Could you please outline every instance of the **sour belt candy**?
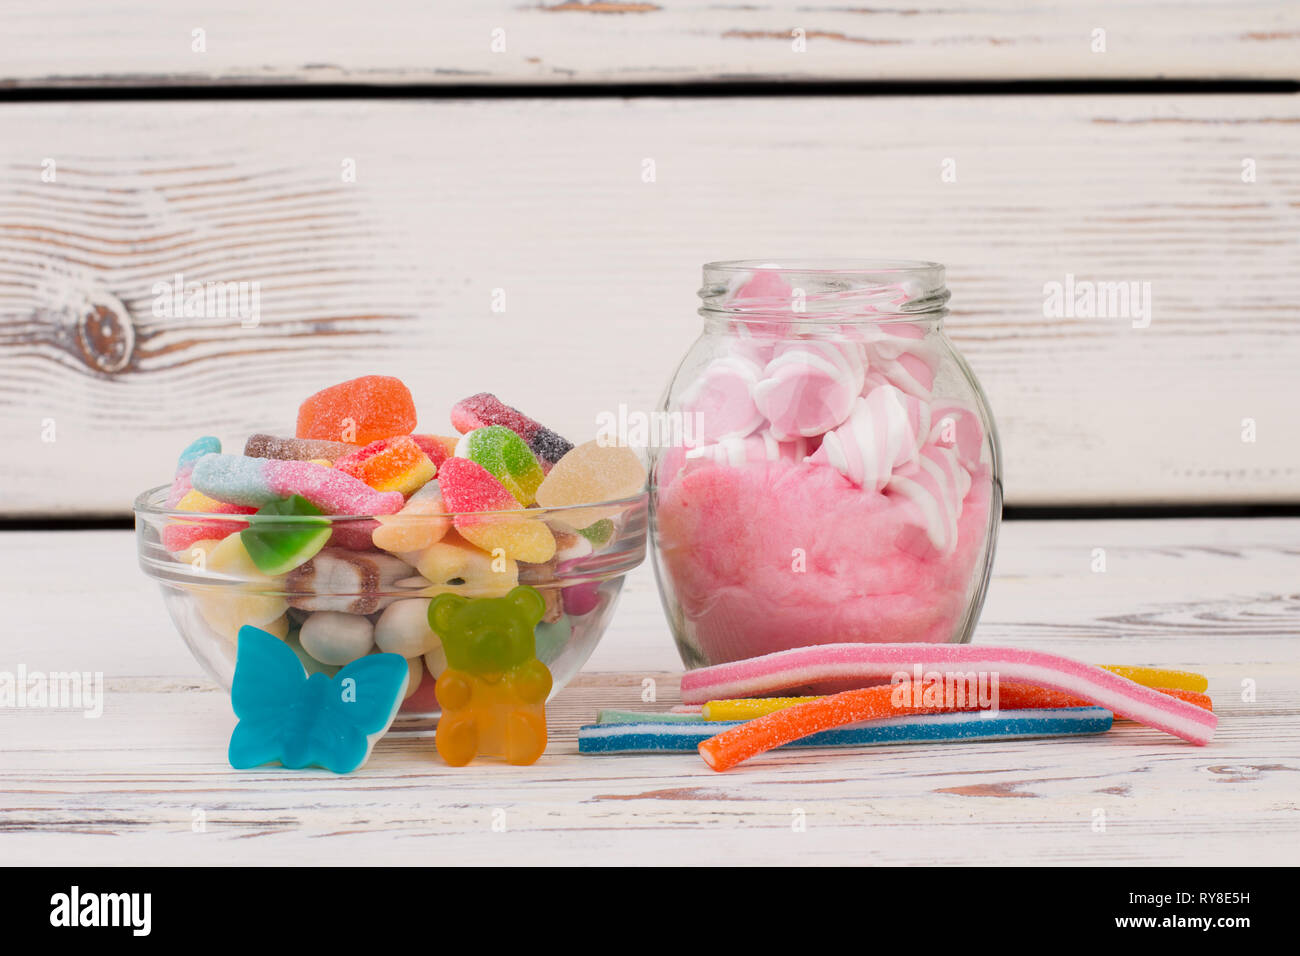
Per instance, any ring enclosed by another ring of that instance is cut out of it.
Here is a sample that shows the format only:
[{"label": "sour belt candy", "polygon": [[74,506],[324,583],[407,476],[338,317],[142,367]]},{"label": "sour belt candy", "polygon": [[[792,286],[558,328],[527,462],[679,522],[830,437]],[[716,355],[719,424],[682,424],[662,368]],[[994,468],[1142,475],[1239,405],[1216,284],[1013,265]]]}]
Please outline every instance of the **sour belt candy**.
[{"label": "sour belt candy", "polygon": [[[821,698],[813,696],[795,697],[747,698],[709,701],[702,706],[702,717],[709,721],[723,721],[750,720],[778,710]],[[1013,683],[999,685],[1000,707],[1015,709],[1050,708],[1089,706],[1087,701],[1071,695],[1030,685]],[[1211,698],[1202,693],[1175,688],[1155,687],[1159,692],[1187,702],[1206,710],[1212,710]]]},{"label": "sour belt candy", "polygon": [[[1218,722],[1214,714],[1092,665],[1041,652],[1021,649],[964,645],[843,643],[803,647],[687,672],[682,678],[681,693],[686,703],[754,696],[825,681],[856,681],[860,683],[888,681],[896,674],[919,667],[923,671],[934,671],[948,665],[962,672],[998,673],[1000,680],[1033,684],[1080,697],[1120,715],[1198,744],[1208,743]],[[821,705],[818,701],[769,716]]]},{"label": "sour belt candy", "polygon": [[[956,713],[888,718],[860,726],[832,728],[782,745],[789,748],[845,747],[890,744],[960,742],[1105,733],[1111,726],[1111,713],[1101,707],[1000,711],[995,718],[968,713]],[[744,721],[706,723],[696,719],[666,720],[657,714],[654,719],[635,723],[608,722],[581,727],[578,734],[579,753],[591,754],[646,753],[670,753],[695,751],[719,731],[746,726]]]},{"label": "sour belt candy", "polygon": [[390,514],[399,511],[406,501],[398,492],[378,492],[359,480],[341,472],[309,462],[248,458],[242,456],[209,454],[196,463],[192,477],[195,488],[214,498],[234,504],[258,507],[298,494],[328,514]]}]

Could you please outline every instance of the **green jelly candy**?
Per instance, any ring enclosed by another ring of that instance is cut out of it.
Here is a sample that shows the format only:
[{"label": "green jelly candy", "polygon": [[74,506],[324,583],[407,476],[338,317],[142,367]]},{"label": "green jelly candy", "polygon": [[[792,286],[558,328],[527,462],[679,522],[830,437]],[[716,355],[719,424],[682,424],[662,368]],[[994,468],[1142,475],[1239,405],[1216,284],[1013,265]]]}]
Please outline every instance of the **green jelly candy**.
[{"label": "green jelly candy", "polygon": [[605,518],[577,531],[592,544],[594,549],[598,549],[609,543],[614,533],[614,525],[612,519]]},{"label": "green jelly candy", "polygon": [[261,572],[270,575],[284,574],[313,558],[325,545],[331,537],[332,529],[329,519],[321,516],[322,512],[303,497],[295,495],[287,499],[267,504],[249,518],[250,526],[239,533],[251,560]]},{"label": "green jelly candy", "polygon": [[510,429],[499,424],[475,429],[462,437],[456,450],[456,456],[468,458],[481,466],[495,477],[522,506],[529,506],[535,502],[537,490],[545,476],[535,456],[521,437]]}]

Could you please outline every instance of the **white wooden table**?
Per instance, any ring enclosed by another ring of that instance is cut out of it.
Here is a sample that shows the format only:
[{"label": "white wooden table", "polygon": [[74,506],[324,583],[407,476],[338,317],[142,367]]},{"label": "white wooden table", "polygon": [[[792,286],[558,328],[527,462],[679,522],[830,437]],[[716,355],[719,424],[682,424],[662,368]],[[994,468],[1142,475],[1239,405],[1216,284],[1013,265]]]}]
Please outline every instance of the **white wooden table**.
[{"label": "white wooden table", "polygon": [[[0,825],[6,862],[16,864],[469,863],[801,863],[1274,864],[1290,862],[1300,823],[1300,519],[1006,522],[994,580],[976,641],[1053,650],[1093,662],[1161,665],[1204,671],[1221,721],[1216,741],[1202,749],[1129,724],[1095,738],[770,754],[727,774],[714,774],[695,756],[578,756],[574,731],[604,706],[639,708],[642,678],[655,677],[664,709],[675,701],[678,665],[647,567],[632,574],[614,623],[586,669],[551,707],[552,742],[541,762],[525,769],[486,762],[455,770],[437,760],[430,736],[392,735],[380,742],[366,767],[351,776],[270,768],[236,773],[224,761],[233,718],[226,695],[202,675],[172,629],[153,586],[136,567],[130,531],[0,532],[0,599],[9,610],[0,669],[103,670],[107,700],[100,720],[53,710],[0,710]],[[1106,572],[1091,571],[1095,548],[1105,548]],[[1256,688],[1253,702],[1241,699],[1247,680]]]}]

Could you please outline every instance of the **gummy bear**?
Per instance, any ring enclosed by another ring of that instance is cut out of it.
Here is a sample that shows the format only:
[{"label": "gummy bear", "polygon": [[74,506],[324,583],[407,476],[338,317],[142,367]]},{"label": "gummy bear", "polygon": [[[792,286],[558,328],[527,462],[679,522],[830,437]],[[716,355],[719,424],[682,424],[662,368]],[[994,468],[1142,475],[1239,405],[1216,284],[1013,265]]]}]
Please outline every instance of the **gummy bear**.
[{"label": "gummy bear", "polygon": [[502,598],[468,598],[443,593],[431,602],[428,613],[430,626],[441,640],[448,665],[436,681],[436,695],[442,711],[434,741],[439,754],[451,766],[464,766],[480,754],[504,757],[511,764],[528,765],[539,759],[547,744],[545,702],[553,684],[549,670],[536,657],[534,632],[545,613],[545,601],[537,590],[521,585]]}]

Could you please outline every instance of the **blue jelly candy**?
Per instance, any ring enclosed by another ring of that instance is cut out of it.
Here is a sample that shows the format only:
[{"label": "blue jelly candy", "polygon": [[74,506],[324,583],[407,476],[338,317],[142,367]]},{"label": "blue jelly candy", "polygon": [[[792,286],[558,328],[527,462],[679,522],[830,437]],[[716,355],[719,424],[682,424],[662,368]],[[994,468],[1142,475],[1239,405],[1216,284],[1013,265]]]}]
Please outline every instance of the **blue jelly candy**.
[{"label": "blue jelly candy", "polygon": [[349,773],[364,764],[377,740],[388,730],[404,698],[409,671],[406,661],[394,654],[370,654],[343,667],[332,678],[321,672],[308,676],[293,649],[272,634],[247,624],[239,630],[236,667],[231,692],[232,705],[239,720],[230,740],[228,759],[234,769],[246,769],[277,761],[292,770],[315,765],[339,773]]}]

